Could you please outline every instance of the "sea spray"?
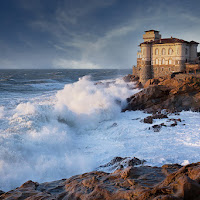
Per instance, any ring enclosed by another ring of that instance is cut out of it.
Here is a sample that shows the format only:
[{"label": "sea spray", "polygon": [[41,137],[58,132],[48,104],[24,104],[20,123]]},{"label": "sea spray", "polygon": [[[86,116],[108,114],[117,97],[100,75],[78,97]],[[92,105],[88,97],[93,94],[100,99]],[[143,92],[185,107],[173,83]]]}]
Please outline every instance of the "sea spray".
[{"label": "sea spray", "polygon": [[56,95],[50,96],[47,98],[36,99],[32,98],[27,99],[19,103],[11,109],[7,109],[6,117],[4,107],[1,108],[1,116],[4,117],[4,128],[0,137],[1,150],[0,151],[0,174],[1,178],[0,185],[0,189],[4,190],[8,190],[18,186],[24,182],[30,179],[34,181],[42,182],[64,178],[91,170],[98,166],[95,158],[95,148],[91,150],[93,141],[88,142],[88,136],[89,130],[96,130],[104,121],[108,121],[118,117],[122,106],[118,103],[123,101],[134,92],[128,88],[126,83],[120,79],[107,81],[102,81],[103,84],[97,84],[90,80],[88,76],[80,78],[78,82],[66,85],[63,90],[58,91]]},{"label": "sea spray", "polygon": [[[140,90],[134,89],[129,89],[134,87],[134,83],[127,84],[121,79],[114,79],[102,81],[97,84],[88,77],[83,77],[78,81],[67,85],[57,92],[44,92],[31,94],[29,93],[11,93],[5,92],[0,101],[4,100],[0,111],[2,114],[0,130],[1,130],[0,139],[0,190],[9,190],[19,186],[23,183],[30,179],[34,181],[42,182],[55,180],[69,177],[73,175],[93,170],[99,166],[109,162],[116,156],[127,157],[137,157],[140,159],[145,159],[147,165],[158,166],[168,163],[176,163],[183,164],[199,161],[200,145],[199,123],[200,117],[199,113],[189,112],[181,112],[178,117],[183,121],[178,123],[176,127],[163,127],[159,132],[155,132],[149,127],[156,124],[165,123],[167,119],[156,119],[152,125],[143,123],[142,119],[148,116],[149,114],[138,111],[127,112],[121,113],[121,106],[126,103],[126,98]],[[177,118],[176,114],[168,117],[171,118]]]}]

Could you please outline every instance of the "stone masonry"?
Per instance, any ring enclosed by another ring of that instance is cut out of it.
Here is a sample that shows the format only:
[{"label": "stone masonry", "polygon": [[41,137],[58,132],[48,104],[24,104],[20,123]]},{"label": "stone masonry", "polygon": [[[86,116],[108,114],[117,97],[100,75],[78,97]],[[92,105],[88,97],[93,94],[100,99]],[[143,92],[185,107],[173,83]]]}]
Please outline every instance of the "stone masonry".
[{"label": "stone masonry", "polygon": [[197,55],[197,47],[199,43],[192,41],[189,42],[181,39],[170,37],[172,38],[161,38],[159,31],[153,30],[147,30],[143,36],[144,42],[139,45],[140,49],[137,54],[137,66],[133,68],[133,75],[139,76],[139,81],[144,85],[148,79],[162,77],[160,76],[170,75],[176,72],[183,72],[187,71],[186,67],[190,65],[190,69],[192,65],[198,66],[194,69],[199,69],[199,61]]}]

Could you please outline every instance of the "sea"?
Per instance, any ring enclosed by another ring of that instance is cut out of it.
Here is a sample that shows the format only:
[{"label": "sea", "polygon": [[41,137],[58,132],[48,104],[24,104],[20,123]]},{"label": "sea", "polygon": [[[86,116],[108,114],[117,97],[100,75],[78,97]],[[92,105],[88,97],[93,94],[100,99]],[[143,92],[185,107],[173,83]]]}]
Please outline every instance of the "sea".
[{"label": "sea", "polygon": [[[127,157],[135,157],[146,160],[145,165],[156,166],[161,166],[167,163],[176,163],[184,165],[194,162],[200,161],[200,113],[189,111],[183,111],[179,115],[171,114],[169,118],[182,118],[176,127],[171,127],[169,119],[155,119],[153,124],[145,124],[142,119],[150,115],[141,111],[132,111],[120,112],[127,104],[126,99],[141,90],[136,88],[134,82],[128,83],[123,81],[123,77],[132,71],[128,69],[118,70],[110,69],[88,70],[62,69],[40,70],[24,69],[22,70],[0,70],[0,186],[0,190],[7,191],[18,187],[25,182],[29,180],[35,181],[40,183],[62,179],[71,177],[71,176],[99,169],[99,166],[107,163],[116,156]],[[152,125],[164,123],[168,125],[157,132],[153,131]]]}]

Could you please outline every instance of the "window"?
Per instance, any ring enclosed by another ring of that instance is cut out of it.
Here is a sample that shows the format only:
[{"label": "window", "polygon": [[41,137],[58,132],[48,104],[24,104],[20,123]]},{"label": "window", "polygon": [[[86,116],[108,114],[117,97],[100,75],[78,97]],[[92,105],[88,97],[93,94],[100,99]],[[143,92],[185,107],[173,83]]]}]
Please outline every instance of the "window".
[{"label": "window", "polygon": [[177,55],[179,55],[179,49],[177,49]]},{"label": "window", "polygon": [[157,65],[159,64],[159,60],[157,58],[155,61],[156,66]]},{"label": "window", "polygon": [[166,64],[165,63],[165,59],[163,57],[162,61],[162,65]]},{"label": "window", "polygon": [[157,49],[155,49],[155,55],[158,55],[159,54],[159,50]]},{"label": "window", "polygon": [[189,54],[188,53],[188,49],[186,47],[185,51],[185,55]]},{"label": "window", "polygon": [[169,65],[173,64],[172,63],[172,60],[170,58],[169,60]]},{"label": "window", "polygon": [[162,68],[162,71],[164,71],[164,68]]},{"label": "window", "polygon": [[169,70],[170,71],[171,71],[170,67]]},{"label": "window", "polygon": [[171,47],[168,52],[169,55],[172,55],[173,51]]},{"label": "window", "polygon": [[166,53],[166,51],[164,47],[162,50],[162,55],[165,55]]},{"label": "window", "polygon": [[153,61],[151,61],[151,65],[153,65]]}]

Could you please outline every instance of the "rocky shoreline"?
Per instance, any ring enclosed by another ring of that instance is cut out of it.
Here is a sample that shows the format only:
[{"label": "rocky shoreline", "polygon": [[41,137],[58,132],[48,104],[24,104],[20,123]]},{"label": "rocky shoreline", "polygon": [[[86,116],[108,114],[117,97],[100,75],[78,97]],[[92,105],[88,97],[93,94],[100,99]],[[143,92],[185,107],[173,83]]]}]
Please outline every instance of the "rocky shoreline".
[{"label": "rocky shoreline", "polygon": [[[32,181],[28,181],[18,188],[5,193],[1,192],[0,199],[65,199],[76,200],[85,199],[83,200],[90,199],[101,200],[103,199],[110,200],[114,199],[119,200],[123,199],[126,200],[132,199],[137,200],[184,200],[196,200],[200,199],[200,163],[195,163],[185,166],[181,166],[177,164],[167,165],[160,167],[141,166],[137,167],[135,166],[143,162],[136,158],[134,158],[126,168],[121,167],[112,173],[106,173],[102,171],[94,171],[92,172],[74,176],[68,179],[64,179],[56,181],[43,183],[40,184]],[[121,162],[123,158],[118,157],[114,160]]]},{"label": "rocky shoreline", "polygon": [[[127,99],[128,105],[123,111],[129,110],[142,110],[149,113],[155,113],[160,112],[164,110],[169,113],[179,112],[185,110],[200,111],[200,78],[193,76],[187,76],[181,75],[183,76],[176,76],[172,78],[168,76],[156,79],[156,78],[148,80],[146,84],[144,85],[144,89],[138,93],[133,95]],[[137,85],[141,86],[136,76],[130,75],[124,77],[124,81],[136,81]]]},{"label": "rocky shoreline", "polygon": [[[97,200],[108,199],[106,200],[114,199],[119,200],[123,199],[148,200],[196,200],[200,199],[200,162],[182,166],[178,164],[167,164],[160,167],[145,166],[145,160],[141,160],[135,157],[131,158],[127,157],[124,158],[116,157],[108,163],[101,166],[95,171],[74,176],[68,179],[64,179],[50,182],[42,183],[28,181],[21,186],[13,190],[6,192],[0,191],[0,199],[56,199],[85,200],[92,199]],[[148,127],[157,133],[161,128],[167,126],[175,126],[182,121],[178,116],[178,112],[185,110],[199,111],[200,105],[200,78],[196,77],[165,77],[157,79],[150,79],[143,87],[138,81],[138,77],[129,75],[123,78],[127,82],[135,82],[137,88],[144,88],[144,89],[127,99],[128,105],[122,111],[140,110],[152,114],[141,121],[144,123],[152,124],[157,119],[165,119],[170,124],[161,123]],[[170,118],[170,113],[176,113],[178,118]],[[113,171],[112,173],[103,172],[105,167]]]}]

